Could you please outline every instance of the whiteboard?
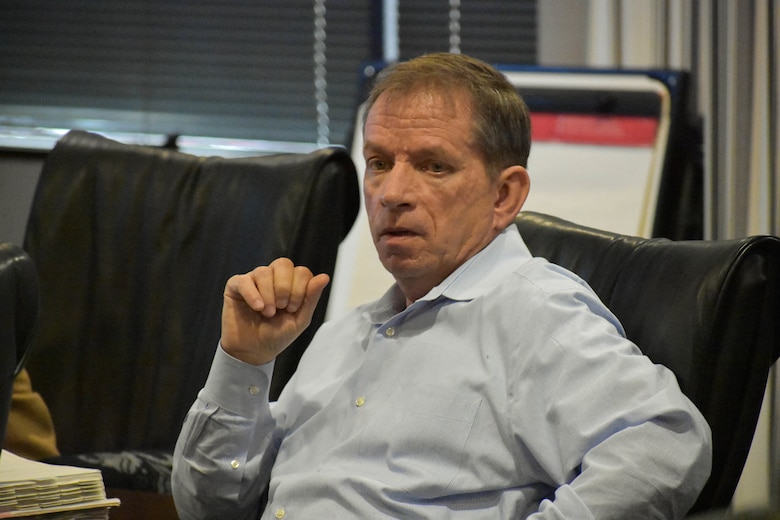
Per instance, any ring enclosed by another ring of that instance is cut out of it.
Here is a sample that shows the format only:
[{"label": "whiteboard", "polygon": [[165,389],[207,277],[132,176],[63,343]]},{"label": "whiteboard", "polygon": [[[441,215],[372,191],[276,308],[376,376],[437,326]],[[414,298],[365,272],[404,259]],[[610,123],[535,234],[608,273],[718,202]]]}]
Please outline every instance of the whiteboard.
[{"label": "whiteboard", "polygon": [[667,86],[659,80],[646,76],[631,74],[603,74],[508,72],[507,76],[520,92],[542,89],[564,96],[568,90],[573,97],[596,93],[606,100],[612,92],[630,98],[634,92],[645,106],[630,113],[614,108],[606,113],[586,114],[551,107],[542,114],[529,102],[534,130],[540,117],[558,124],[562,131],[551,130],[539,135],[535,129],[528,168],[531,179],[531,189],[524,209],[551,214],[580,224],[620,233],[647,237],[651,236],[664,160],[668,144],[671,115],[671,98]]}]

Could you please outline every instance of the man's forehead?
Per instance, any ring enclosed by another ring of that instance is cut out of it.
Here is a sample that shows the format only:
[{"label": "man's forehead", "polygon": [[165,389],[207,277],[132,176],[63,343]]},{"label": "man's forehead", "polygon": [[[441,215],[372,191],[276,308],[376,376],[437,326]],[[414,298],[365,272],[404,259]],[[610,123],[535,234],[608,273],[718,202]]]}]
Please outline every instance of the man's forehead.
[{"label": "man's forehead", "polygon": [[462,89],[456,87],[452,88],[447,88],[436,86],[418,86],[414,88],[402,90],[389,90],[381,94],[377,99],[372,110],[379,105],[385,108],[389,106],[397,108],[412,109],[428,109],[433,108],[445,110],[460,117],[469,113],[472,107],[470,96]]},{"label": "man's forehead", "polygon": [[473,137],[473,127],[471,120],[469,108],[448,96],[430,96],[425,93],[409,97],[397,98],[380,98],[368,114],[363,131],[364,139],[369,141],[371,136],[384,135],[388,132],[411,132],[408,137],[415,136],[414,140],[425,140],[426,132],[432,137],[436,135],[447,135],[450,139],[455,131],[461,140]]}]

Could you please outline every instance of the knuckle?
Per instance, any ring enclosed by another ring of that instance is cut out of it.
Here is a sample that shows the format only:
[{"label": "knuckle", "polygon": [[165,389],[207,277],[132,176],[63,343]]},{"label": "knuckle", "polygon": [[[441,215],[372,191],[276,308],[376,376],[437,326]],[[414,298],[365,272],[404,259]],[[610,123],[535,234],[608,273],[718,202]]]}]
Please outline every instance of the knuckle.
[{"label": "knuckle", "polygon": [[308,276],[312,276],[312,272],[311,271],[308,267],[302,266],[296,266],[294,270],[295,274],[298,275]]},{"label": "knuckle", "polygon": [[293,266],[293,263],[289,258],[285,257],[280,257],[276,259],[270,264],[273,267],[280,267],[285,268]]}]

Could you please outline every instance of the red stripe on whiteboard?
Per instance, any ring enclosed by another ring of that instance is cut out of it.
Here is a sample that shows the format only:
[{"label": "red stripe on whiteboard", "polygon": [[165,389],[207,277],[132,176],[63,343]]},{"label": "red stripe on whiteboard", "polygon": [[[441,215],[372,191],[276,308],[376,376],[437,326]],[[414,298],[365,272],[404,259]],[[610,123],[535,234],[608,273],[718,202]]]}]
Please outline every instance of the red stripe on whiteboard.
[{"label": "red stripe on whiteboard", "polygon": [[543,141],[614,146],[653,146],[658,128],[658,120],[652,117],[630,116],[599,116],[576,114],[556,114],[536,112],[531,113],[533,141]]}]

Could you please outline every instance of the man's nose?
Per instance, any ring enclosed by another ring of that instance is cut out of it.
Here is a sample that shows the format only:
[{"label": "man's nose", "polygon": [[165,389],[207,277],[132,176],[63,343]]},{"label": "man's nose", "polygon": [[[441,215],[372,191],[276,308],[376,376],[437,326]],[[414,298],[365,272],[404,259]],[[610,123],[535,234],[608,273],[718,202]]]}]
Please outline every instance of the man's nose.
[{"label": "man's nose", "polygon": [[413,169],[407,164],[403,162],[397,162],[389,172],[384,175],[380,188],[380,199],[383,206],[393,208],[412,204],[415,187]]}]

